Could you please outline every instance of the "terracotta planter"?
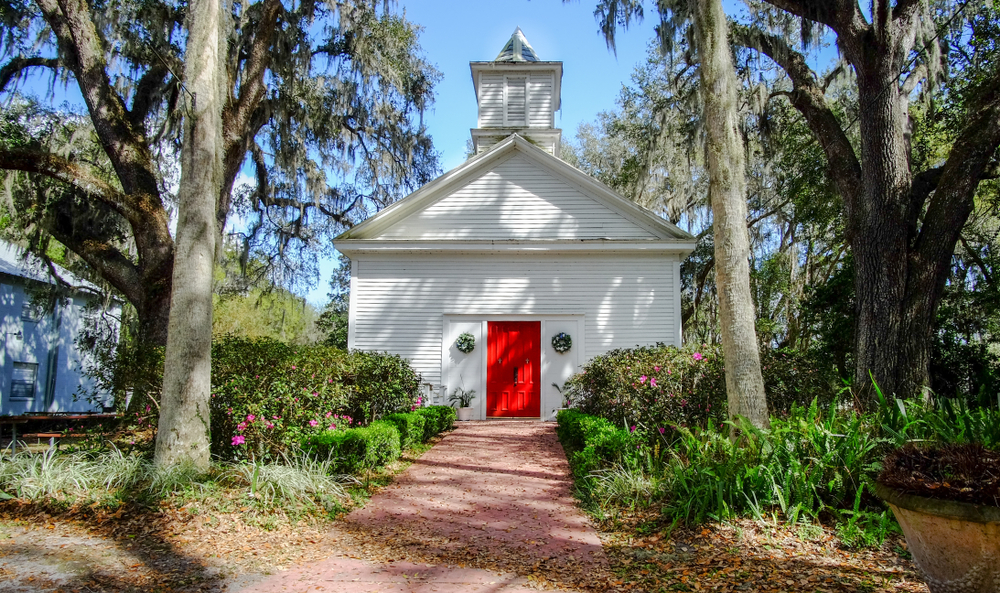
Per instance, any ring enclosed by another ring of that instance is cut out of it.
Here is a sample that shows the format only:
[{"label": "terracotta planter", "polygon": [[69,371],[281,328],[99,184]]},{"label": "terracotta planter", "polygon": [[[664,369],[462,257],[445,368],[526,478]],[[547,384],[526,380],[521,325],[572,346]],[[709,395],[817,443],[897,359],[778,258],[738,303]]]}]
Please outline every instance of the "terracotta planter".
[{"label": "terracotta planter", "polygon": [[457,419],[460,421],[472,421],[474,414],[474,408],[470,407],[458,407],[457,410]]},{"label": "terracotta planter", "polygon": [[953,501],[931,499],[899,492],[877,483],[876,494],[888,503],[901,527],[914,560],[923,573],[931,593],[995,593],[1000,591],[1000,508]]}]

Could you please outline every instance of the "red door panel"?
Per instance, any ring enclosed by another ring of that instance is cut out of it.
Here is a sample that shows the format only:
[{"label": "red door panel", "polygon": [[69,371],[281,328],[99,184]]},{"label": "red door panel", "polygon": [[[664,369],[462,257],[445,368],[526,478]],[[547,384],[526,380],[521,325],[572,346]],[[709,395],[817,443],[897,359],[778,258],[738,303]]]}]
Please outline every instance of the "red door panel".
[{"label": "red door panel", "polygon": [[487,417],[540,417],[540,322],[488,322],[487,359]]}]

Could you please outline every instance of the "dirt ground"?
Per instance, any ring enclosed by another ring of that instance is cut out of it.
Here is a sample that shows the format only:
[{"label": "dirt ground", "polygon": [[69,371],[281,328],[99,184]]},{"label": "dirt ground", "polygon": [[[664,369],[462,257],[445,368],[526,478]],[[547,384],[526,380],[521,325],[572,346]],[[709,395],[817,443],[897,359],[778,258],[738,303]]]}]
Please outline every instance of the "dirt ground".
[{"label": "dirt ground", "polygon": [[[571,584],[576,590],[649,592],[686,591],[928,592],[905,552],[905,541],[894,535],[878,550],[852,551],[844,548],[831,530],[813,526],[787,526],[748,520],[710,524],[694,530],[677,529],[666,536],[655,510],[626,513],[596,524],[610,569],[566,570],[561,579],[548,563],[565,564],[560,557],[536,558],[440,545],[418,521],[407,527],[402,523],[390,533],[371,529],[370,521],[359,525],[356,518],[373,513],[373,508],[345,520],[307,519],[292,523],[237,504],[222,512],[194,501],[183,504],[164,502],[159,508],[125,507],[113,512],[86,507],[52,510],[17,501],[0,502],[0,593],[42,592],[79,593],[103,592],[144,593],[237,591],[272,580],[274,575],[334,556],[386,565],[409,563],[484,570],[516,575],[519,584],[532,589],[561,589]],[[459,488],[454,497],[459,503],[467,493]],[[443,480],[432,472],[431,483]],[[399,469],[415,460],[405,459]]]},{"label": "dirt ground", "polygon": [[[416,551],[406,542],[359,540],[340,523],[306,523],[263,529],[246,512],[205,518],[176,509],[114,516],[52,515],[26,505],[8,502],[0,506],[0,592],[126,592],[160,593],[206,591],[238,591],[299,563],[316,561],[337,554],[379,562],[396,561],[433,562],[435,557]],[[629,525],[603,526],[601,534],[614,576],[610,582],[603,577],[586,588],[596,591],[763,591],[928,592],[911,563],[899,554],[905,542],[892,538],[881,550],[852,552],[841,548],[831,532],[804,534],[800,528],[745,522],[709,525],[699,530],[677,530],[667,539],[655,533],[640,537]],[[536,566],[524,566],[519,571],[535,589],[553,588]],[[496,569],[495,564],[471,561],[469,567]]]}]

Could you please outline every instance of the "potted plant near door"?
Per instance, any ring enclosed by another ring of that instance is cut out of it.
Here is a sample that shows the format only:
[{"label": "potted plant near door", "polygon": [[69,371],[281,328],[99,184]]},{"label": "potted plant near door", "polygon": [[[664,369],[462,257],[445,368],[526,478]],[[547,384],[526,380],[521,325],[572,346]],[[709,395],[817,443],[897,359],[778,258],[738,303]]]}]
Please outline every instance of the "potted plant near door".
[{"label": "potted plant near door", "polygon": [[457,407],[457,419],[460,421],[470,421],[473,417],[473,409],[470,405],[476,394],[475,390],[468,390],[457,387],[448,400],[452,403],[453,407]]},{"label": "potted plant near door", "polygon": [[886,457],[876,487],[876,493],[889,504],[905,535],[910,553],[921,570],[932,593],[983,593],[1000,591],[1000,453],[977,443],[920,448],[909,444]]}]

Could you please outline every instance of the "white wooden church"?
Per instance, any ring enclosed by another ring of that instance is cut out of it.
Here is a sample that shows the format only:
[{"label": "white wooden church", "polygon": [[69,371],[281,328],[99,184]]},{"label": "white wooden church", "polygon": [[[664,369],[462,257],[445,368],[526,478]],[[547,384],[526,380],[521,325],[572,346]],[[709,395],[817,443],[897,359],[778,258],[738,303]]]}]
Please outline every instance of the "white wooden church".
[{"label": "white wooden church", "polygon": [[555,128],[555,113],[560,107],[561,62],[541,61],[518,28],[494,61],[470,63],[479,110],[478,127],[471,130],[475,154],[469,160],[335,239],[335,247],[351,259],[349,348],[396,353],[406,358],[440,397],[461,388],[476,390],[475,418],[518,417],[549,419],[562,402],[557,389],[591,357],[613,349],[660,342],[681,345],[680,263],[695,246],[695,238],[560,159],[561,130]]}]

